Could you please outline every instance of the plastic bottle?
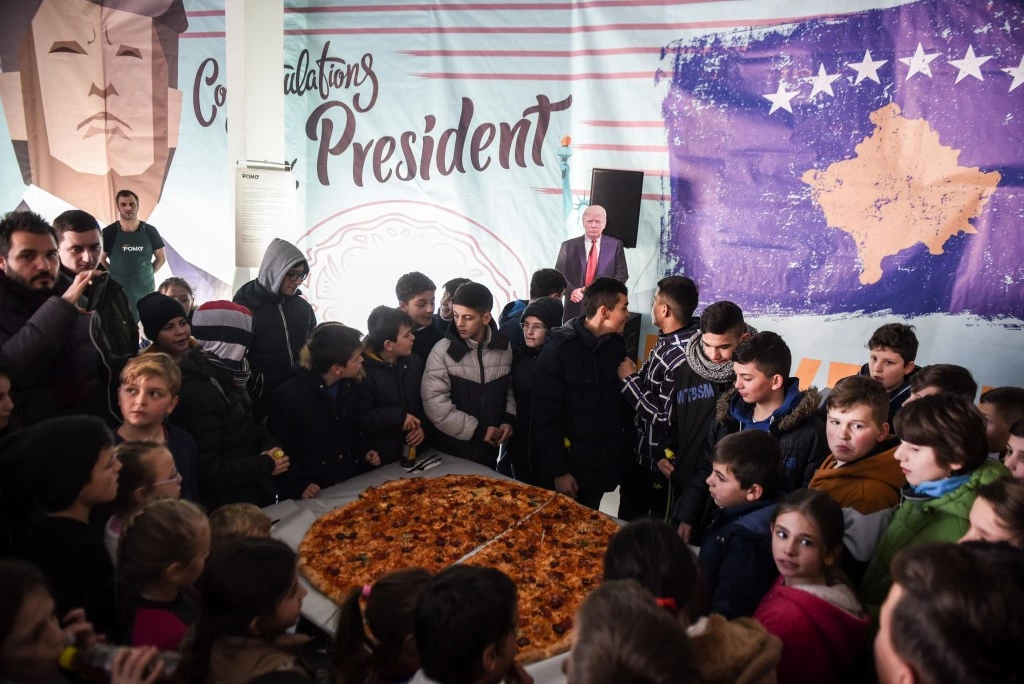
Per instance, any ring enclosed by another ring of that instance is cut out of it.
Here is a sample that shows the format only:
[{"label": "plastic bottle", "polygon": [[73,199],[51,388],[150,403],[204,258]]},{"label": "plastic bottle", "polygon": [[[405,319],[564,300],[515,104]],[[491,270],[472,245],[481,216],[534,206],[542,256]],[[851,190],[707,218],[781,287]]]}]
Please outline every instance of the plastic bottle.
[{"label": "plastic bottle", "polygon": [[[59,660],[60,667],[66,670],[79,672],[83,670],[111,674],[114,666],[115,659],[122,650],[130,650],[128,647],[102,643],[98,643],[86,650],[71,646],[64,649],[61,654]],[[160,678],[165,679],[171,678],[177,670],[182,658],[180,653],[169,651],[161,651],[151,660],[146,669],[144,675],[148,676],[160,661],[164,663]]]}]

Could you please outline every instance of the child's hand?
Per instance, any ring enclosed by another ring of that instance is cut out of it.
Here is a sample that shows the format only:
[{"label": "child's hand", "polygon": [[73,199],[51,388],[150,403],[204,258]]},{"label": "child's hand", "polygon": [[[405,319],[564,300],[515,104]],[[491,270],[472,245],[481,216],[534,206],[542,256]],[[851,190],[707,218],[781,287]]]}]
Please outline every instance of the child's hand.
[{"label": "child's hand", "polygon": [[158,654],[158,650],[154,647],[144,647],[140,648],[126,648],[122,650],[115,656],[111,670],[111,684],[150,684],[156,681],[162,672],[164,663],[161,659],[152,669],[148,677],[144,677],[146,669]]},{"label": "child's hand", "polygon": [[423,442],[425,438],[425,434],[421,426],[406,432],[405,443],[411,446],[417,446]]},{"label": "child's hand", "polygon": [[570,497],[575,499],[578,495],[578,484],[570,472],[563,475],[554,477],[554,483],[557,491]]},{"label": "child's hand", "polygon": [[680,537],[684,542],[689,543],[692,533],[692,526],[686,523],[680,522],[678,529],[678,533]]},{"label": "child's hand", "polygon": [[270,458],[271,458],[274,463],[274,468],[272,472],[272,476],[276,476],[285,472],[289,469],[290,461],[286,454],[275,458],[273,453],[277,449],[271,449],[262,453]]},{"label": "child's hand", "polygon": [[513,432],[513,428],[511,424],[504,423],[499,426],[500,433],[500,437],[497,444],[502,444],[510,438]]},{"label": "child's hand", "polygon": [[310,483],[306,488],[303,493],[301,497],[303,499],[311,499],[315,497],[320,491],[320,487],[315,483]]},{"label": "child's hand", "polygon": [[637,372],[637,367],[634,361],[627,357],[622,361],[618,367],[618,376],[620,380],[625,378],[632,374]]},{"label": "child's hand", "polygon": [[666,459],[662,458],[657,462],[657,466],[662,474],[667,478],[671,478],[671,476],[675,469],[673,464]]},{"label": "child's hand", "polygon": [[421,427],[421,421],[412,414],[406,414],[403,424],[402,429],[404,431],[409,431]]},{"label": "child's hand", "polygon": [[83,608],[77,608],[68,612],[61,621],[64,626],[64,631],[67,636],[71,637],[77,647],[84,650],[89,648],[96,644],[98,639],[93,626],[87,619]]},{"label": "child's hand", "polygon": [[375,450],[371,450],[367,452],[364,458],[367,463],[377,468],[381,463],[379,455]]},{"label": "child's hand", "polygon": [[484,436],[483,441],[493,446],[498,446],[502,433],[500,428],[491,426],[487,428]]}]

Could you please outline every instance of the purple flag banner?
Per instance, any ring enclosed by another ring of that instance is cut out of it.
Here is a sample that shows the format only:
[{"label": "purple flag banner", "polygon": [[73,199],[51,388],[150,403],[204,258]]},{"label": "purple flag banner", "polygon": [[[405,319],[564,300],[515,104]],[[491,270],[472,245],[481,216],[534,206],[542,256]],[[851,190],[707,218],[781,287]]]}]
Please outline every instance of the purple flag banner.
[{"label": "purple flag banner", "polygon": [[732,299],[754,314],[773,315],[890,311],[905,316],[969,313],[988,319],[1024,318],[1024,189],[1024,8],[1017,0],[995,0],[987,4],[932,0],[764,30],[717,33],[672,45],[665,57],[673,60],[672,80],[663,110],[668,136],[672,190],[670,226],[661,239],[665,269],[687,273],[716,298]]}]

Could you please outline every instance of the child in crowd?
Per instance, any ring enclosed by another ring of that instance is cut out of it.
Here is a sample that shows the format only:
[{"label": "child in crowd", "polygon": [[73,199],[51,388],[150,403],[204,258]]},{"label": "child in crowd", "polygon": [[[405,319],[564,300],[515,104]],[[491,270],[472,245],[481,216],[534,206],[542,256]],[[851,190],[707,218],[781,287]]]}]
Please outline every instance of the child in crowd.
[{"label": "child in crowd", "polygon": [[910,381],[910,393],[904,403],[929,395],[941,393],[951,393],[959,395],[972,402],[977,394],[978,386],[969,370],[959,365],[947,364],[935,364],[930,366],[918,368],[918,372],[912,374]]},{"label": "child in crowd", "polygon": [[677,448],[676,379],[678,369],[686,362],[686,346],[690,337],[698,331],[691,318],[698,302],[698,290],[692,279],[682,276],[669,276],[658,281],[652,308],[652,323],[661,332],[642,368],[638,370],[632,359],[625,359],[619,364],[618,375],[622,382],[622,395],[634,413],[634,431],[633,458],[625,467],[620,486],[620,503],[618,517],[624,520],[650,516],[666,518],[671,504],[665,475],[659,471],[657,463],[665,458],[667,450],[674,452]]},{"label": "child in crowd", "polygon": [[585,314],[552,331],[537,360],[531,410],[531,422],[542,476],[545,482],[553,479],[556,490],[574,498],[590,508],[597,509],[605,492],[614,490],[618,483],[624,443],[625,405],[620,392],[621,384],[616,371],[627,354],[622,334],[628,315],[628,292],[624,284],[612,278],[598,278],[587,288],[582,301]]},{"label": "child in crowd", "polygon": [[211,535],[206,515],[194,504],[183,500],[163,499],[150,502],[131,516],[123,531],[116,564],[120,602],[122,642],[136,646],[154,646],[162,650],[179,650],[187,630],[198,620],[198,598],[192,586],[198,580],[210,551]]},{"label": "child in crowd", "polygon": [[16,531],[14,541],[16,555],[32,562],[42,569],[53,589],[58,614],[63,615],[75,608],[84,608],[97,633],[115,635],[114,568],[104,543],[101,529],[90,525],[90,517],[93,507],[109,503],[116,498],[120,465],[114,454],[112,434],[99,418],[84,416],[70,416],[45,420],[19,435],[20,439],[2,454],[8,468],[0,479],[5,490],[27,492],[41,511],[24,522]]},{"label": "child in crowd", "polygon": [[753,615],[768,631],[781,639],[783,646],[777,673],[780,684],[791,682],[838,682],[853,664],[868,635],[870,621],[853,592],[835,568],[843,547],[844,520],[842,509],[828,494],[810,489],[802,489],[787,494],[775,510],[772,522],[772,553],[780,576]]},{"label": "child in crowd", "polygon": [[552,482],[542,480],[539,459],[536,449],[531,420],[532,393],[538,357],[552,330],[560,326],[563,313],[563,305],[560,298],[543,297],[529,304],[518,318],[522,322],[520,332],[524,340],[522,344],[514,345],[511,379],[517,414],[515,429],[507,444],[498,470],[522,482],[552,488]]},{"label": "child in crowd", "polygon": [[548,298],[562,299],[567,285],[564,275],[556,269],[545,268],[535,271],[531,277],[529,300],[518,299],[507,304],[500,314],[498,321],[499,331],[508,338],[514,347],[525,343],[522,326],[522,315],[529,304]]},{"label": "child in crowd", "polygon": [[1016,479],[1020,480],[1024,480],[1024,419],[1017,421],[1010,426],[1005,455],[1004,464]]},{"label": "child in crowd", "polygon": [[426,421],[420,391],[424,365],[420,357],[411,353],[414,341],[412,320],[407,313],[396,308],[377,306],[367,320],[368,330],[362,349],[364,376],[358,388],[357,416],[362,433],[363,450],[376,450],[383,465],[400,460],[405,445],[424,448]]},{"label": "child in crowd", "polygon": [[178,404],[182,380],[181,371],[171,357],[163,353],[151,353],[137,356],[128,360],[121,372],[118,400],[124,423],[115,432],[115,442],[142,441],[164,445],[173,457],[175,467],[181,481],[181,497],[193,501],[199,501],[197,470],[198,447],[192,435],[180,427],[170,424],[167,420]]},{"label": "child in crowd", "polygon": [[866,570],[860,589],[860,597],[869,610],[877,611],[892,583],[889,567],[895,554],[904,547],[927,542],[956,542],[967,532],[969,514],[979,487],[1007,474],[1007,470],[1000,464],[986,458],[985,427],[980,413],[970,402],[956,395],[940,394],[921,398],[903,407],[897,415],[895,428],[902,441],[894,454],[908,482],[902,493],[903,500],[885,531]]},{"label": "child in crowd", "polygon": [[567,662],[566,675],[568,684],[614,684],[625,682],[636,684],[682,684],[705,681],[698,676],[684,627],[659,605],[650,592],[633,580],[606,581],[587,597],[577,612],[573,647]]},{"label": "child in crowd", "polygon": [[162,443],[145,442],[125,442],[115,447],[115,456],[121,464],[117,494],[113,504],[113,513],[104,527],[104,541],[112,560],[116,563],[121,535],[126,523],[134,513],[150,501],[160,498],[178,499],[182,492],[182,478],[168,449]]},{"label": "child in crowd", "polygon": [[[67,682],[58,671],[61,655],[70,644],[80,649],[88,649],[97,643],[97,637],[86,613],[80,607],[65,614],[58,613],[45,576],[34,566],[21,560],[3,559],[0,563],[0,681],[48,684]],[[155,648],[125,649],[114,659],[109,679],[115,684],[152,684],[162,673],[162,663],[157,663],[153,671],[144,677],[143,673],[158,652]]]},{"label": "child in crowd", "polygon": [[439,330],[442,336],[447,333],[449,326],[453,319],[452,299],[456,290],[463,284],[471,282],[468,278],[458,277],[445,282],[442,287],[443,292],[439,306],[433,317],[435,327]]},{"label": "child in crowd", "polygon": [[734,302],[722,301],[707,306],[700,319],[700,331],[689,338],[685,348],[686,362],[678,367],[676,374],[676,409],[678,428],[677,449],[675,459],[662,458],[657,463],[659,470],[672,481],[679,493],[672,516],[679,525],[679,535],[688,542],[694,525],[698,523],[707,501],[706,479],[711,470],[710,461],[702,458],[706,452],[708,432],[713,423],[719,397],[730,390],[736,379],[731,357],[738,344],[756,331],[745,323],[741,309]]},{"label": "child in crowd", "polygon": [[506,575],[496,569],[456,564],[434,576],[423,589],[416,604],[414,616],[414,631],[421,667],[409,684],[460,684],[464,682],[479,684],[518,684],[532,681],[520,665],[515,663],[516,645],[516,626],[518,622],[516,587]]},{"label": "child in crowd", "polygon": [[703,597],[698,590],[700,581],[696,558],[671,525],[651,519],[641,519],[626,525],[611,538],[604,556],[604,582],[620,585],[616,580],[635,580],[654,595],[659,606],[674,616],[686,630],[699,680],[709,684],[723,684],[737,682],[770,684],[775,681],[775,669],[780,657],[781,645],[779,639],[769,634],[756,620],[745,617],[727,620],[720,615],[705,616],[691,624],[691,616],[699,615]]},{"label": "child in crowd", "polygon": [[200,616],[185,646],[183,663],[180,668],[181,680],[190,684],[243,684],[263,673],[289,671],[311,678],[311,672],[298,656],[298,650],[310,642],[309,637],[287,632],[299,619],[302,601],[307,592],[298,580],[296,555],[285,543],[273,539],[249,538],[235,540],[215,550],[208,560],[200,592]]},{"label": "child in crowd", "polygon": [[[373,584],[351,590],[340,609],[335,637],[335,651],[333,656],[334,684],[372,684],[408,681],[420,667],[414,632],[414,616],[417,600],[430,580],[432,574],[420,568],[408,568],[384,575]],[[361,607],[361,599],[366,601],[365,615]]]},{"label": "child in crowd", "polygon": [[193,288],[185,279],[178,277],[169,277],[162,282],[158,287],[157,292],[168,296],[180,303],[190,322],[195,311],[195,293]]},{"label": "child in crowd", "polygon": [[211,549],[219,548],[234,539],[253,537],[270,538],[273,521],[258,507],[252,504],[240,503],[229,504],[218,509],[209,515],[209,523],[211,531]]},{"label": "child in crowd", "polygon": [[490,314],[494,299],[486,287],[478,283],[468,283],[460,286],[453,299],[454,324],[445,338],[434,346],[426,362],[421,391],[424,409],[427,417],[436,429],[435,445],[440,451],[496,468],[498,447],[512,435],[516,412],[511,383],[512,350],[509,341],[498,332]]},{"label": "child in crowd", "polygon": [[1006,545],[972,542],[967,544],[924,544],[905,549],[895,556],[892,566],[893,584],[881,612],[880,627],[875,643],[875,660],[880,684],[931,682],[1013,682],[1021,680],[1020,648],[1024,640],[1024,557],[1019,550]]},{"label": "child in crowd", "polygon": [[702,534],[702,543],[698,560],[710,601],[710,612],[719,614],[727,619],[752,615],[758,604],[770,587],[777,574],[771,555],[770,522],[776,503],[782,456],[777,440],[767,433],[757,430],[746,430],[723,438],[715,445],[713,455],[713,470],[707,481],[711,498],[717,506]]},{"label": "child in crowd", "polygon": [[969,529],[960,541],[1006,542],[1018,548],[1024,548],[1024,482],[1010,477],[1004,477],[978,487],[977,496],[971,508],[969,516]]},{"label": "child in crowd", "polygon": [[299,366],[292,377],[281,385],[275,393],[269,417],[268,426],[292,461],[287,473],[279,479],[282,498],[309,499],[315,497],[320,490],[352,477],[360,472],[362,461],[375,467],[381,463],[375,451],[357,455],[356,445],[358,432],[356,421],[357,385],[363,375],[363,364],[361,334],[355,330],[338,324],[326,323],[316,327],[300,354]]},{"label": "child in crowd", "polygon": [[0,369],[0,438],[8,434],[14,405],[11,393],[11,381],[9,373],[4,369]]},{"label": "child in crowd", "polygon": [[413,330],[414,338],[413,351],[425,364],[434,345],[445,337],[445,331],[439,330],[434,323],[433,315],[436,287],[432,280],[424,274],[415,271],[402,275],[397,282],[395,290],[399,308],[409,314],[414,324]]},{"label": "child in crowd", "polygon": [[996,458],[1005,452],[1010,432],[1010,426],[1024,418],[1024,388],[1016,387],[998,387],[985,392],[980,396],[979,407],[985,422],[989,453],[991,458]]},{"label": "child in crowd", "polygon": [[853,376],[840,380],[827,398],[825,406],[827,413],[826,434],[831,453],[811,479],[808,487],[827,493],[843,508],[852,508],[865,515],[896,506],[900,499],[900,492],[906,480],[894,456],[898,440],[890,436],[890,427],[886,420],[888,413],[888,397],[883,387],[873,379],[862,376]]},{"label": "child in crowd", "polygon": [[166,353],[177,363],[183,377],[178,404],[171,416],[172,422],[190,433],[196,442],[198,451],[197,471],[201,502],[211,511],[226,503],[247,502],[263,505],[274,503],[278,489],[272,477],[286,471],[289,466],[288,457],[274,458],[272,445],[263,444],[265,436],[253,418],[245,389],[248,372],[228,366],[216,356],[200,348],[191,337],[191,327],[178,302],[154,291],[138,301],[139,316],[146,334],[154,343],[141,354]]},{"label": "child in crowd", "polygon": [[875,330],[868,342],[869,360],[860,370],[860,375],[871,377],[882,384],[889,397],[889,410],[886,422],[892,425],[895,416],[911,393],[910,382],[916,370],[915,361],[919,345],[913,326],[897,323],[883,325]]}]

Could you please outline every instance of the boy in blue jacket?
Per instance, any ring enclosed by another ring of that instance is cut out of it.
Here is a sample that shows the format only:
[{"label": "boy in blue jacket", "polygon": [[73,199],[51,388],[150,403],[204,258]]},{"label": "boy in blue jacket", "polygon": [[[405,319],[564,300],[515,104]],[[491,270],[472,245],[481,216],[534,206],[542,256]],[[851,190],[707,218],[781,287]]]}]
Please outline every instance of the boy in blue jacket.
[{"label": "boy in blue jacket", "polygon": [[772,514],[775,509],[782,456],[778,441],[769,434],[758,430],[747,430],[727,436],[715,444],[712,473],[707,479],[710,495],[717,507],[702,534],[704,540],[698,559],[710,603],[710,612],[730,619],[752,615],[777,575],[771,549],[770,527]]}]

